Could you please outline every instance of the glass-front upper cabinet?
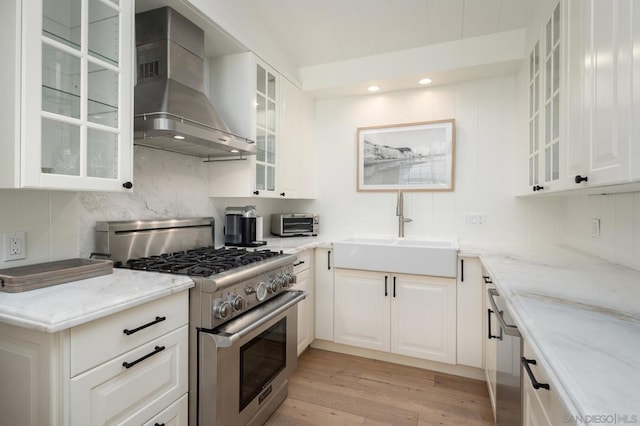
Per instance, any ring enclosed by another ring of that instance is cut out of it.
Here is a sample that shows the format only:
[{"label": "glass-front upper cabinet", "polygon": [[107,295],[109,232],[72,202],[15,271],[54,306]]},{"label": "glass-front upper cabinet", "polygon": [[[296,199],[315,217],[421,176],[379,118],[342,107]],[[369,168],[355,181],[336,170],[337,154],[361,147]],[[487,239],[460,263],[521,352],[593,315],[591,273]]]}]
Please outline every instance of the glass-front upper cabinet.
[{"label": "glass-front upper cabinet", "polygon": [[257,152],[255,162],[255,188],[259,195],[260,191],[274,192],[276,189],[276,151],[277,129],[277,117],[278,113],[277,108],[277,96],[278,86],[276,74],[258,62],[256,65],[256,99],[255,103],[256,109],[256,136]]},{"label": "glass-front upper cabinet", "polygon": [[22,7],[22,95],[21,186],[77,190],[99,190],[114,191],[132,187],[132,128],[133,70],[132,66],[133,32],[133,2],[126,0],[24,0]]},{"label": "glass-front upper cabinet", "polygon": [[561,148],[561,95],[564,96],[563,92],[561,74],[561,50],[562,46],[561,1],[555,7],[549,19],[544,23],[540,38],[535,44],[529,55],[529,68],[528,149],[528,185],[535,192],[561,189],[560,179],[561,175],[560,169],[562,152]]}]

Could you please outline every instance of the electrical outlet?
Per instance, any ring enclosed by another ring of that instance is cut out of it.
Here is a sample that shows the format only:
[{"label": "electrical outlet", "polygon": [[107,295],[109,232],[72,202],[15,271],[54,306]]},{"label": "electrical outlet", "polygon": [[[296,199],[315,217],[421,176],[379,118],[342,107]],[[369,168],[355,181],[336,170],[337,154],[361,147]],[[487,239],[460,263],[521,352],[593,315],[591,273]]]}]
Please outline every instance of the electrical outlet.
[{"label": "electrical outlet", "polygon": [[6,233],[4,235],[4,251],[5,253],[4,260],[7,261],[25,259],[26,257],[26,233],[22,231],[18,232]]},{"label": "electrical outlet", "polygon": [[485,224],[485,214],[483,213],[465,213],[465,224],[468,225],[476,225],[476,226]]},{"label": "electrical outlet", "polygon": [[593,217],[592,222],[591,232],[592,238],[600,239],[600,219],[598,218],[594,218]]}]

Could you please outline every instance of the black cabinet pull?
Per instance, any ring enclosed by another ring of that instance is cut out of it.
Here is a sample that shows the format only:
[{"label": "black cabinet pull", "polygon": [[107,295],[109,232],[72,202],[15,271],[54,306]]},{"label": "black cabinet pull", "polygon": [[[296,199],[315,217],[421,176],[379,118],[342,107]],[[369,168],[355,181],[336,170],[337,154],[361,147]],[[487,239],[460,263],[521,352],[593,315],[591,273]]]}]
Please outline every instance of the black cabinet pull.
[{"label": "black cabinet pull", "polygon": [[331,257],[331,252],[329,249],[327,259],[327,264],[328,268],[326,269],[330,270],[331,268],[331,261],[330,263]]},{"label": "black cabinet pull", "polygon": [[532,359],[531,360],[527,359],[523,356],[521,358],[521,362],[527,373],[532,383],[533,389],[538,389],[542,388],[543,389],[550,390],[549,384],[543,383],[539,383],[534,376],[532,371],[529,366],[529,364],[537,365],[536,360]]},{"label": "black cabinet pull", "polygon": [[460,260],[461,268],[461,282],[464,282],[464,259],[462,259]]},{"label": "black cabinet pull", "polygon": [[259,195],[259,191],[257,190],[256,190],[252,193],[255,195]]},{"label": "black cabinet pull", "polygon": [[165,423],[155,423],[154,426],[165,426]]},{"label": "black cabinet pull", "polygon": [[145,360],[149,358],[166,349],[166,347],[164,346],[155,346],[154,351],[153,351],[134,361],[130,363],[126,362],[126,361],[122,363],[123,367],[124,367],[128,369]]},{"label": "black cabinet pull", "polygon": [[166,320],[166,317],[162,317],[156,316],[155,320],[143,325],[131,330],[127,329],[124,329],[123,332],[124,334],[129,335],[133,334],[146,328]]},{"label": "black cabinet pull", "polygon": [[491,332],[491,315],[495,312],[491,309],[487,309],[488,327],[488,339],[490,339],[494,338],[499,340],[503,340],[502,328],[500,326],[500,331],[499,335],[492,335]]},{"label": "black cabinet pull", "polygon": [[133,186],[132,182],[128,181],[124,183],[123,182],[122,186],[127,189],[131,189]]},{"label": "black cabinet pull", "polygon": [[385,297],[389,296],[388,295],[388,276],[385,275]]},{"label": "black cabinet pull", "polygon": [[544,186],[536,185],[534,186],[532,187],[534,188],[532,188],[534,192],[543,190],[544,188]]},{"label": "black cabinet pull", "polygon": [[284,197],[285,197],[285,192],[280,193],[281,196]]},{"label": "black cabinet pull", "polygon": [[394,275],[393,280],[393,296],[395,299],[396,295],[396,278]]},{"label": "black cabinet pull", "polygon": [[483,276],[483,280],[485,284],[492,284],[493,282],[491,278],[489,277],[491,276]]},{"label": "black cabinet pull", "polygon": [[305,263],[305,261],[300,261],[298,262],[293,264],[294,268],[296,266],[299,266]]},{"label": "black cabinet pull", "polygon": [[586,182],[588,181],[588,177],[586,176],[576,175],[575,178],[575,182],[576,184],[580,184],[582,182]]}]

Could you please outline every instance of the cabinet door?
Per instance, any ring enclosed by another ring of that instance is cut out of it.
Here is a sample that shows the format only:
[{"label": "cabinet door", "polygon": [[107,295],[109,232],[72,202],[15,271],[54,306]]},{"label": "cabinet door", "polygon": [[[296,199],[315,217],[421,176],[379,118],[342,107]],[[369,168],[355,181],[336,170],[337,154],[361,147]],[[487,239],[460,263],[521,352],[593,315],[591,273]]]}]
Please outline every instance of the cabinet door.
[{"label": "cabinet door", "polygon": [[292,198],[298,197],[299,187],[300,149],[300,141],[299,137],[300,127],[300,90],[285,78],[280,78],[280,96],[281,100],[280,117],[280,130],[278,139],[277,174],[277,192],[281,197]]},{"label": "cabinet door", "polygon": [[531,384],[526,377],[523,384],[523,404],[522,408],[523,412],[523,426],[553,426],[543,406]]},{"label": "cabinet door", "polygon": [[[85,190],[123,190],[123,183],[132,180],[132,76],[133,4],[129,2],[90,0],[81,1],[63,0],[23,2],[23,80],[22,95],[21,186]],[[42,28],[34,27],[33,22],[42,22]]]},{"label": "cabinet door", "polygon": [[382,351],[390,351],[390,317],[389,300],[391,296],[391,275],[377,272],[342,269],[336,269],[335,274],[335,342]]},{"label": "cabinet door", "polygon": [[314,322],[315,318],[314,306],[315,302],[312,278],[311,271],[308,269],[296,275],[297,281],[295,288],[299,290],[306,291],[308,295],[298,306],[298,326],[297,353],[299,355],[307,348],[314,338],[315,326]]},{"label": "cabinet door", "polygon": [[459,263],[459,271],[457,281],[457,290],[456,294],[457,302],[456,310],[457,316],[456,326],[457,330],[456,335],[457,341],[456,348],[458,364],[466,365],[482,369],[483,363],[483,331],[482,327],[483,301],[482,267],[478,258],[460,258]]},{"label": "cabinet door", "polygon": [[143,425],[144,426],[156,426],[160,425],[169,426],[188,426],[188,395],[184,395],[179,400],[172,404]]},{"label": "cabinet door", "polygon": [[259,61],[256,65],[255,82],[256,86],[255,99],[256,135],[257,153],[255,159],[255,190],[259,193],[255,195],[274,196],[277,189],[276,185],[277,179],[276,172],[277,158],[278,154],[277,149],[279,136],[278,131],[279,121],[280,79],[278,75],[265,64]]},{"label": "cabinet door", "polygon": [[[187,385],[188,325],[183,327],[101,365],[72,379],[70,385],[71,425],[118,424],[140,424],[159,412],[188,391]],[[127,369],[122,363],[132,363],[139,362]],[[154,355],[144,358],[155,351]]]},{"label": "cabinet door", "polygon": [[315,338],[331,341],[334,341],[334,274],[332,250],[319,248],[315,252],[314,273],[315,271]]},{"label": "cabinet door", "polygon": [[612,0],[607,2],[588,0],[586,4],[589,24],[586,31],[587,53],[584,58],[586,68],[585,73],[585,113],[586,136],[590,142],[589,175],[589,185],[599,185],[625,182],[629,180],[629,159],[633,104],[632,77],[633,51],[631,19],[632,7],[632,0]]},{"label": "cabinet door", "polygon": [[300,92],[300,130],[298,139],[299,141],[299,156],[298,160],[300,164],[299,169],[299,198],[306,198],[313,199],[316,195],[315,146],[315,100],[303,92]]},{"label": "cabinet door", "polygon": [[391,351],[395,353],[448,363],[455,363],[456,357],[455,345],[456,341],[456,291],[454,279],[399,274],[394,274],[391,279],[390,293],[392,298],[391,307]]}]

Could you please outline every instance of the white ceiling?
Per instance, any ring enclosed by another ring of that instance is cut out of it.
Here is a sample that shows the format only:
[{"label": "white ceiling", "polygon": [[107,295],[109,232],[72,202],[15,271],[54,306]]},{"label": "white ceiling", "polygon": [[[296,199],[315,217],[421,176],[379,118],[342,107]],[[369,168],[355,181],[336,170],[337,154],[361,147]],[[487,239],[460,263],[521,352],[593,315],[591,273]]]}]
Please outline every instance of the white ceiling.
[{"label": "white ceiling", "polygon": [[379,54],[506,31],[524,27],[535,2],[531,0],[242,0],[250,3],[288,55],[299,67],[310,66]]}]

